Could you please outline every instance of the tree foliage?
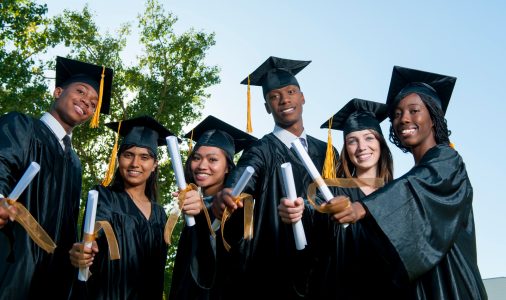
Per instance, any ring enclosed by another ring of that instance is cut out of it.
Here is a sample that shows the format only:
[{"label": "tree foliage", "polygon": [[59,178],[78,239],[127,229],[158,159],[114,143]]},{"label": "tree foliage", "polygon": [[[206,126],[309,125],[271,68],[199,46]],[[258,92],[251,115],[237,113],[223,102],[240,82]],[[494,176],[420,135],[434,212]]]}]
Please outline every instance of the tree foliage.
[{"label": "tree foliage", "polygon": [[[176,134],[181,135],[183,126],[199,117],[205,101],[209,96],[205,89],[219,82],[219,67],[205,65],[206,52],[216,43],[214,34],[191,29],[179,34],[173,30],[178,18],[166,10],[155,0],[147,0],[145,8],[136,21],[140,37],[138,42],[143,48],[136,62],[129,66],[122,61],[121,53],[126,47],[130,37],[132,24],[128,23],[120,26],[114,34],[101,32],[94,21],[94,15],[86,5],[81,11],[65,11],[52,18],[46,16],[48,6],[29,0],[4,0],[0,5],[0,106],[0,113],[17,111],[38,117],[51,106],[52,98],[45,71],[54,69],[54,56],[46,61],[40,58],[50,50],[54,51],[55,47],[62,47],[66,52],[59,55],[109,67],[114,69],[113,89],[110,115],[101,117],[100,123],[130,118],[141,115],[152,116]],[[115,137],[114,133],[103,126],[93,130],[84,124],[73,131],[73,146],[80,158],[83,168],[83,182],[82,199],[93,186],[100,183],[105,172]],[[167,159],[166,149],[160,149],[160,199],[164,205],[172,198],[170,193],[175,190],[173,175]],[[178,238],[182,223],[177,226],[169,253],[167,279],[169,283]]]}]

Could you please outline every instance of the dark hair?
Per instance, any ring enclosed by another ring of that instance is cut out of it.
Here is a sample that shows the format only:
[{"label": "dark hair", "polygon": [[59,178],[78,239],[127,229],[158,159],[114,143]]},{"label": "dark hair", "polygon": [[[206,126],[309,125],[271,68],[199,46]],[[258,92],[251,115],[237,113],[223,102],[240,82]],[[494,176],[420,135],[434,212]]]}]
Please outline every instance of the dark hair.
[{"label": "dark hair", "polygon": [[[150,199],[150,201],[158,202],[158,182],[159,172],[158,165],[150,175],[146,183],[145,191],[145,195]],[[124,180],[121,175],[118,168],[117,168],[111,185],[111,189],[118,191],[124,191],[125,187],[124,184]],[[133,147],[137,147],[135,145],[127,144],[126,145],[122,145],[118,151],[118,159],[123,152]],[[154,153],[148,148],[147,147],[148,153],[157,163],[157,159]]]},{"label": "dark hair", "polygon": [[[375,130],[369,129],[375,137],[379,142],[380,146],[380,157],[378,162],[377,173],[376,177],[383,179],[386,184],[393,179],[393,160],[391,152],[388,146],[384,137]],[[339,157],[339,162],[336,173],[337,178],[351,178],[356,176],[356,167],[352,162],[346,150],[346,144],[344,143],[341,153]]]},{"label": "dark hair", "polygon": [[[451,132],[448,128],[444,113],[440,107],[433,98],[427,95],[423,94],[415,93],[419,96],[429,112],[433,124],[434,132],[434,137],[437,144],[450,144],[449,137]],[[404,152],[404,153],[411,152],[410,148],[405,147],[401,142],[396,135],[394,130],[393,125],[394,114],[396,107],[391,107],[390,109],[389,116],[391,124],[390,127],[389,140]],[[407,93],[399,94],[393,103],[397,103],[404,98],[414,92],[409,92]]]},{"label": "dark hair", "polygon": [[[194,148],[193,148],[186,161],[184,169],[185,175],[186,180],[190,183],[195,183],[195,179],[194,179],[192,170],[191,169],[191,162],[193,157],[195,153],[200,147],[198,146]],[[225,174],[224,180],[226,180],[228,175],[235,168],[235,164],[232,157],[230,157],[227,153],[227,152],[220,148],[215,146],[212,146],[221,150],[226,158],[227,166],[228,170],[228,174]]]}]

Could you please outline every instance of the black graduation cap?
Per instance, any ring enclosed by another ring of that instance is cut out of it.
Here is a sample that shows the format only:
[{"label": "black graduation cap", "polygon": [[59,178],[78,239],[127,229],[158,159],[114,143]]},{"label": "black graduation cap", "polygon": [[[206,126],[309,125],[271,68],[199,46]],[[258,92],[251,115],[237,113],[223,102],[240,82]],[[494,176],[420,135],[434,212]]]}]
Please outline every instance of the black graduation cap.
[{"label": "black graduation cap", "polygon": [[[121,122],[119,133],[119,135],[124,137],[121,144],[124,145],[134,145],[138,147],[144,147],[149,149],[156,155],[158,146],[166,145],[166,137],[175,135],[154,119],[148,116],[142,116],[126,120]],[[111,122],[104,125],[115,131],[118,131],[119,122]]]},{"label": "black graduation cap", "polygon": [[[388,107],[386,104],[355,98],[351,100],[336,113],[332,117],[331,128],[334,129],[343,131],[344,136],[351,132],[367,129],[373,129],[382,135],[380,124],[388,115]],[[330,119],[322,124],[320,128],[328,128]]]},{"label": "black graduation cap", "polygon": [[103,84],[103,90],[102,101],[100,109],[100,113],[109,114],[110,107],[111,93],[113,74],[113,70],[109,68],[104,68],[104,67],[58,56],[56,60],[56,87],[61,87],[74,82],[81,82],[86,83],[93,87],[99,95],[100,91],[100,84],[103,72],[104,77]]},{"label": "black graduation cap", "polygon": [[456,77],[449,76],[396,66],[394,66],[387,98],[387,104],[390,110],[394,109],[400,99],[396,99],[399,94],[406,95],[412,93],[422,94],[433,98],[440,107],[444,113],[446,112],[456,80]]},{"label": "black graduation cap", "polygon": [[[273,89],[275,89],[290,85],[295,85],[300,87],[295,77],[295,75],[307,66],[312,61],[302,61],[286,59],[271,56],[261,65],[249,75],[249,84],[257,86],[262,86],[264,96]],[[248,84],[248,77],[241,82],[241,84]]]},{"label": "black graduation cap", "polygon": [[217,147],[224,150],[228,154],[231,159],[233,159],[234,154],[239,152],[244,149],[248,148],[253,142],[257,141],[257,138],[211,115],[210,115],[197,125],[194,129],[187,133],[184,137],[189,138],[196,141],[196,147],[205,146],[210,146]]}]

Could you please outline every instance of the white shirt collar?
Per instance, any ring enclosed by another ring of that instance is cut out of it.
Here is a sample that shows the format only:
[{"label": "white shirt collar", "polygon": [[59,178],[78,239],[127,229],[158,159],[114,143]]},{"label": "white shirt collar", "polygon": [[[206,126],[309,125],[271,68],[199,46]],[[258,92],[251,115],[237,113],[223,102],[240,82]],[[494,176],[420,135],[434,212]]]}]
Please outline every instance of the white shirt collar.
[{"label": "white shirt collar", "polygon": [[296,139],[300,137],[306,139],[307,142],[307,136],[304,130],[300,136],[298,137],[292,133],[282,128],[277,125],[276,124],[273,130],[273,133],[286,147],[290,149],[291,147],[291,142]]},{"label": "white shirt collar", "polygon": [[[43,116],[39,119],[44,123],[45,123],[58,139],[63,149],[65,148],[63,142],[63,137],[67,134],[64,128],[63,127],[50,113],[47,112],[43,114]],[[72,137],[72,133],[70,133],[69,136]]]}]

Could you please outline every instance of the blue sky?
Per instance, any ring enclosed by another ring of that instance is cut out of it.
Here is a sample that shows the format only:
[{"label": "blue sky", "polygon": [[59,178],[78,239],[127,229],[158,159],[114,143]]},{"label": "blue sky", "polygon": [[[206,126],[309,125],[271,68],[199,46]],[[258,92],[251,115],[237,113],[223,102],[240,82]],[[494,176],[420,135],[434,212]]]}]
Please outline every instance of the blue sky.
[{"label": "blue sky", "polygon": [[[474,205],[479,266],[483,278],[506,277],[506,198],[499,188],[504,180],[506,140],[500,122],[506,107],[503,89],[506,85],[506,34],[505,1],[436,0],[420,1],[308,1],[290,0],[226,1],[221,0],[207,1],[182,0],[178,1],[159,1],[179,18],[175,31],[182,32],[192,28],[216,33],[216,44],[209,52],[206,63],[221,67],[221,83],[209,89],[212,96],[206,103],[202,117],[212,114],[241,129],[245,129],[246,101],[246,87],[238,83],[271,55],[292,59],[313,60],[297,77],[307,100],[304,109],[304,124],[307,132],[325,141],[327,132],[318,127],[351,98],[361,98],[381,102],[385,101],[393,65],[398,65],[457,77],[457,83],[446,115],[451,132],[451,139],[464,160],[474,189]],[[131,22],[135,33],[136,16],[144,10],[144,2],[139,0],[39,1],[48,4],[49,15],[59,14],[64,9],[81,9],[86,2],[95,15],[95,20],[101,31],[115,32],[121,23]],[[260,88],[252,87],[253,119],[254,136],[260,137],[273,129],[272,117],[265,112]],[[403,153],[390,143],[394,157],[395,177],[401,176],[414,164],[411,155]],[[122,55],[126,63],[132,62],[141,51],[134,33]],[[333,132],[334,145],[341,150],[343,137],[337,132]],[[388,134],[389,123],[385,121],[382,125],[384,133]]]}]

